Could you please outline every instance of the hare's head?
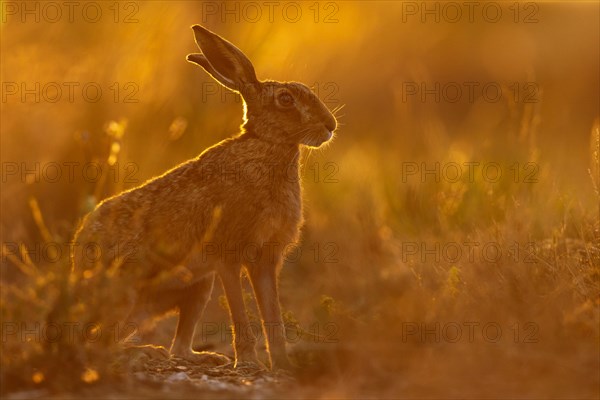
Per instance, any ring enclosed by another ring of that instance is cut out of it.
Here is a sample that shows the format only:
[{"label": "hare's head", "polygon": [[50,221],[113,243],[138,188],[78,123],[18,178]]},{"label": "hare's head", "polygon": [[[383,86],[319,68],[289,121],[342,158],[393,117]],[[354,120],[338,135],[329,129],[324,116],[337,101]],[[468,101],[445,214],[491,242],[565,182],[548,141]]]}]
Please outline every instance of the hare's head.
[{"label": "hare's head", "polygon": [[245,106],[245,121],[244,128],[250,133],[263,140],[276,143],[301,144],[313,147],[317,147],[331,139],[337,124],[335,117],[310,89],[301,83],[291,82],[261,81],[257,79],[252,63],[237,47],[219,36],[198,25],[193,25],[196,42],[202,53],[188,54],[187,60],[203,67],[214,79],[227,88],[242,94]]}]

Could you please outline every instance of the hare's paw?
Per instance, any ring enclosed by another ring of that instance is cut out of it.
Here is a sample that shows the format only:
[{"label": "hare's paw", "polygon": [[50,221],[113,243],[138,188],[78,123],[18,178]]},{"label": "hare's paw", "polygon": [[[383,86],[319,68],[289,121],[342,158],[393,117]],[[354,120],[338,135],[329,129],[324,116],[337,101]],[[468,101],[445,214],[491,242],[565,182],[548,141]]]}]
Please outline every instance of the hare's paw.
[{"label": "hare's paw", "polygon": [[257,360],[253,361],[243,361],[239,360],[235,362],[234,368],[239,370],[264,371],[268,371],[268,367],[263,363]]},{"label": "hare's paw", "polygon": [[273,371],[279,370],[283,370],[291,372],[296,372],[298,368],[293,364],[290,361],[287,356],[281,356],[279,357],[272,357],[272,362],[271,366]]},{"label": "hare's paw", "polygon": [[172,354],[173,356],[181,358],[193,363],[196,364],[211,366],[219,366],[231,363],[231,359],[225,355],[213,352],[201,351],[203,352],[198,352],[190,350],[188,352]]},{"label": "hare's paw", "polygon": [[238,356],[235,361],[234,368],[239,369],[249,369],[268,370],[268,367],[260,361],[259,361],[255,352],[252,352],[247,354],[239,355]]},{"label": "hare's paw", "polygon": [[169,354],[165,348],[161,346],[146,345],[134,346],[129,345],[122,348],[119,352],[115,361],[115,365],[117,368],[131,371],[143,371],[146,365],[154,360],[168,360]]},{"label": "hare's paw", "polygon": [[142,345],[136,346],[126,345],[123,350],[124,355],[131,359],[169,359],[169,354],[168,350],[161,346],[147,345]]}]

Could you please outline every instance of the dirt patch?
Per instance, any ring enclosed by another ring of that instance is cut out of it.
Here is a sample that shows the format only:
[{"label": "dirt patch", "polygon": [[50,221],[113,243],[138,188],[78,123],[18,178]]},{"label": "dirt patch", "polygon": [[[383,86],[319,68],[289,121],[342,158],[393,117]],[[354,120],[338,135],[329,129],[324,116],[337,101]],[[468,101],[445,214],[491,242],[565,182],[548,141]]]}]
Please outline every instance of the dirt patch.
[{"label": "dirt patch", "polygon": [[30,399],[53,398],[68,399],[91,398],[113,399],[134,398],[160,399],[215,398],[275,398],[282,397],[293,389],[298,388],[296,380],[289,372],[283,370],[269,371],[253,363],[242,363],[235,368],[233,363],[214,367],[193,364],[183,359],[174,357],[169,359],[151,359],[129,365],[130,370],[123,373],[123,380],[118,384],[99,383],[76,393],[53,393],[46,390],[30,390],[11,393],[6,399]]},{"label": "dirt patch", "polygon": [[264,394],[275,394],[280,391],[289,389],[295,385],[295,380],[289,372],[282,370],[268,371],[253,363],[240,363],[235,369],[232,362],[222,366],[210,367],[195,365],[183,359],[177,358],[172,358],[168,360],[150,360],[146,362],[143,369],[133,373],[135,379],[140,382],[152,385],[161,385],[165,387],[185,385],[203,392],[220,393],[220,392],[237,393],[245,396],[257,392]]}]

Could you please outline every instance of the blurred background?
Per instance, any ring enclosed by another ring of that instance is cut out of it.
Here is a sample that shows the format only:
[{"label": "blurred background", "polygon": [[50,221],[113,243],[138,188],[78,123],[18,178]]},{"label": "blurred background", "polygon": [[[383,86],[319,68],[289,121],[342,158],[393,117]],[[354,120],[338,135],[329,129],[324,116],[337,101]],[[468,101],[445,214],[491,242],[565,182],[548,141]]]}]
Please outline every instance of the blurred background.
[{"label": "blurred background", "polygon": [[[214,83],[203,70],[185,61],[186,54],[197,51],[190,25],[201,24],[237,45],[253,62],[259,79],[290,80],[307,83],[331,109],[343,106],[336,136],[331,146],[303,153],[306,221],[301,244],[281,273],[282,301],[287,321],[322,337],[289,343],[296,361],[307,365],[306,393],[326,382],[328,395],[341,397],[366,393],[407,397],[476,397],[484,395],[531,397],[598,396],[600,296],[599,201],[599,4],[595,2],[482,2],[470,6],[460,2],[221,2],[181,1],[48,3],[3,1],[0,30],[2,91],[1,135],[2,181],[2,320],[42,322],[59,293],[56,283],[68,262],[68,244],[80,219],[102,199],[139,184],[196,155],[209,146],[238,132],[243,112],[240,99]],[[4,341],[3,369],[11,369],[12,390],[41,383],[30,378],[44,367],[31,361],[41,350],[19,340]],[[213,301],[206,310],[206,321],[228,324],[222,301]],[[176,325],[172,317],[156,325],[156,340],[167,346]],[[232,352],[219,331],[206,339],[217,351]],[[501,328],[501,339],[491,341],[480,329],[490,322]],[[461,340],[451,341],[444,328],[456,323],[464,330]],[[467,339],[467,323],[478,323],[473,342]],[[486,243],[500,254],[492,257],[482,250]],[[424,326],[438,334],[421,336]],[[449,256],[458,246],[463,253]]]}]

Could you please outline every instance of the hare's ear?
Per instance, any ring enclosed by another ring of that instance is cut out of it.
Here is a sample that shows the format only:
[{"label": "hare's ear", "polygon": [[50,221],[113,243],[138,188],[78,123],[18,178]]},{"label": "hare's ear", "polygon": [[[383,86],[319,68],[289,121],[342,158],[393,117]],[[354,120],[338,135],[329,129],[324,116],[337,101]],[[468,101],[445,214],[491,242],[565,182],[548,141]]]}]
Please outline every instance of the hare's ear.
[{"label": "hare's ear", "polygon": [[188,61],[195,63],[201,66],[215,79],[225,86],[242,94],[258,83],[252,63],[239,49],[229,42],[199,25],[194,25],[192,28],[194,32],[196,42],[203,54],[191,54],[187,56]]},{"label": "hare's ear", "polygon": [[205,54],[194,53],[192,54],[188,54],[186,58],[189,62],[195,63],[205,69],[205,71],[209,73],[212,77],[226,87],[231,88],[235,86],[235,83],[231,80],[226,78],[216,71],[208,61],[204,55]]}]

